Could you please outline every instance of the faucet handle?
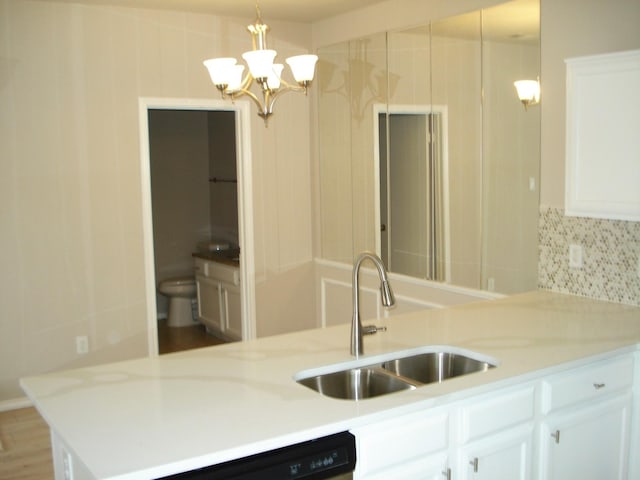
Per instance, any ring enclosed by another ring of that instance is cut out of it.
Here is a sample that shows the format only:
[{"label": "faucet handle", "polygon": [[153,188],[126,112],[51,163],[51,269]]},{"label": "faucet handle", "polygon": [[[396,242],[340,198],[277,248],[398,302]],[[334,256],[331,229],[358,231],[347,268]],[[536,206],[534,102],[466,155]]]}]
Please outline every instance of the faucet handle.
[{"label": "faucet handle", "polygon": [[379,331],[386,331],[388,327],[384,326],[366,325],[365,324],[362,328],[363,335],[369,335],[377,333]]}]

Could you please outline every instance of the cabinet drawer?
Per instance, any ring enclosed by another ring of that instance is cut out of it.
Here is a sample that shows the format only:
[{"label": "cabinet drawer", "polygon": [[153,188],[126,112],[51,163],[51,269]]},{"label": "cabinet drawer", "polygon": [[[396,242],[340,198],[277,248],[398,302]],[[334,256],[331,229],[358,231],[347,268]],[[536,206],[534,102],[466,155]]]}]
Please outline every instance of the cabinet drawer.
[{"label": "cabinet drawer", "polygon": [[239,268],[226,265],[217,262],[204,260],[199,258],[195,258],[195,274],[208,278],[231,284],[236,286],[240,284],[239,273]]},{"label": "cabinet drawer", "polygon": [[532,385],[526,388],[516,390],[478,401],[472,403],[461,408],[461,440],[465,443],[486,435],[532,420],[535,414],[535,387]]},{"label": "cabinet drawer", "polygon": [[625,356],[591,367],[586,367],[574,370],[570,372],[553,376],[543,381],[542,389],[542,414],[547,414],[553,411],[582,401],[586,401],[607,395],[609,393],[624,389],[630,389],[633,381],[633,357]]},{"label": "cabinet drawer", "polygon": [[363,475],[421,458],[427,455],[447,449],[449,444],[449,415],[447,411],[439,414],[411,414],[399,417],[391,421],[378,423],[373,426],[352,430],[357,439],[358,472]]}]

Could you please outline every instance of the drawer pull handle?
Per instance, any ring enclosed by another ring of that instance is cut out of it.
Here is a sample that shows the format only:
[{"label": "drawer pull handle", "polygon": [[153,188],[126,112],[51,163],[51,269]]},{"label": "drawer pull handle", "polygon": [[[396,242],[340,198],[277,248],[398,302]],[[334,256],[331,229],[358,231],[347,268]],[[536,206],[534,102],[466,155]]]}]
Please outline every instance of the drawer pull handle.
[{"label": "drawer pull handle", "polygon": [[444,471],[442,471],[442,475],[444,476],[446,480],[451,480],[451,470],[452,469],[448,468]]},{"label": "drawer pull handle", "polygon": [[473,468],[474,473],[477,473],[478,471],[478,467],[479,461],[477,457],[474,457],[469,463]]},{"label": "drawer pull handle", "polygon": [[607,385],[604,383],[594,383],[593,385],[596,390],[599,390],[605,387]]},{"label": "drawer pull handle", "polygon": [[560,431],[558,430],[554,431],[556,432],[551,433],[551,438],[552,436],[555,440],[556,444],[559,444],[560,438]]}]

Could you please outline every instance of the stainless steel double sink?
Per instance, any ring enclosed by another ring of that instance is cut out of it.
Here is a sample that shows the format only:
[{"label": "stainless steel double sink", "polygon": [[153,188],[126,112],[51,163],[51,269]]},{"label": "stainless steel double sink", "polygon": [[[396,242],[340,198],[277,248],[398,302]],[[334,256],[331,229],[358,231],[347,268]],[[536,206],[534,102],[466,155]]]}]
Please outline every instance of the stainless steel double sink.
[{"label": "stainless steel double sink", "polygon": [[326,396],[340,399],[359,400],[400,391],[414,389],[420,386],[444,381],[451,378],[478,372],[484,372],[495,367],[496,363],[471,352],[439,350],[419,353],[406,353],[395,358],[387,359],[361,366],[352,366],[324,373],[306,376],[303,372],[296,377],[297,382]]}]

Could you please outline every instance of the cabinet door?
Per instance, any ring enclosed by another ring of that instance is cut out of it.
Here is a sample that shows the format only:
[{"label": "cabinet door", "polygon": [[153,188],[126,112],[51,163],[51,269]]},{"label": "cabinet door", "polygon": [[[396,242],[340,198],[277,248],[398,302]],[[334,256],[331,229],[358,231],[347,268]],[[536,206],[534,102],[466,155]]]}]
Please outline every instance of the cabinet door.
[{"label": "cabinet door", "polygon": [[224,283],[220,285],[224,301],[223,303],[224,317],[224,332],[227,337],[234,340],[242,340],[242,325],[240,288]]},{"label": "cabinet door", "polygon": [[219,333],[223,331],[221,294],[219,286],[219,282],[199,275],[196,278],[198,306],[198,317],[201,323],[203,323],[207,329],[215,333]]},{"label": "cabinet door", "polygon": [[471,480],[526,480],[531,479],[533,423],[507,432],[502,432],[480,440],[461,448],[460,453],[460,478]]},{"label": "cabinet door", "polygon": [[354,477],[354,478],[366,480],[388,480],[392,479],[405,480],[447,480],[452,478],[451,473],[447,465],[447,455],[444,453],[436,455],[433,455],[421,460],[410,462],[372,474]]},{"label": "cabinet door", "polygon": [[[357,439],[357,466],[354,478],[359,479],[380,478],[395,479],[413,478],[428,479],[433,478],[432,474],[442,474],[442,467],[446,462],[449,445],[449,412],[434,408],[434,412],[414,412],[386,421],[365,426],[352,430]],[[395,475],[400,471],[416,471],[416,477],[406,473],[406,477]],[[429,474],[419,469],[423,461],[429,464]],[[433,469],[433,458],[436,463]]]},{"label": "cabinet door", "polygon": [[564,480],[569,479],[592,480],[624,480],[627,476],[631,393],[615,396],[611,400],[597,402],[595,405],[576,408],[564,414],[559,413],[550,417],[542,423],[541,433],[542,437],[541,476],[542,480]]}]

